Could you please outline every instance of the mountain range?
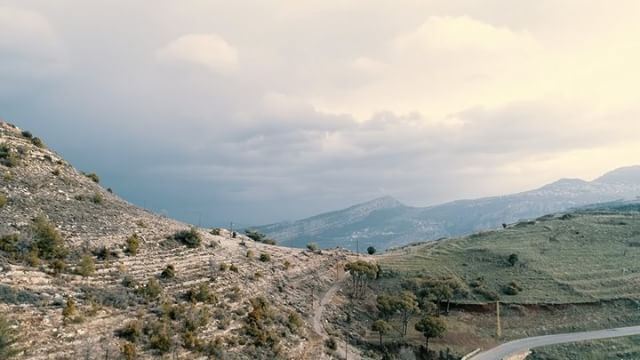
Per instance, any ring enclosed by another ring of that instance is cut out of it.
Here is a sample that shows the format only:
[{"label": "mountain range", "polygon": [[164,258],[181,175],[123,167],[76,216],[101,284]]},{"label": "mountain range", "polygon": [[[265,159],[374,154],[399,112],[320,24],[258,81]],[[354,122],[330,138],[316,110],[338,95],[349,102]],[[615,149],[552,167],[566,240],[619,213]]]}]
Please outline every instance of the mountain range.
[{"label": "mountain range", "polygon": [[342,247],[363,252],[368,246],[374,246],[379,251],[413,242],[434,240],[439,238],[458,236],[498,227],[521,220],[532,219],[546,214],[560,212],[585,205],[610,201],[635,199],[640,196],[640,165],[615,169],[592,181],[586,181],[578,179],[562,179],[534,190],[514,194],[470,200],[461,200],[428,207],[416,207],[408,206],[389,196],[379,198],[344,209],[325,213],[304,219],[259,226],[255,229],[275,239],[282,245],[302,248],[312,241],[322,248]]}]

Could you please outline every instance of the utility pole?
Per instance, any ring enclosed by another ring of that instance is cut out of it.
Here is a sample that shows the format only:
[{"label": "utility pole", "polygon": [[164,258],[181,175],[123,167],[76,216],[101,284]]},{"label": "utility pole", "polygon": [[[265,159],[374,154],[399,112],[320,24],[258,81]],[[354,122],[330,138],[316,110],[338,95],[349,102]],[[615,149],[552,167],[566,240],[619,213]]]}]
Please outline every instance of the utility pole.
[{"label": "utility pole", "polygon": [[496,303],[496,310],[497,324],[497,328],[496,332],[497,338],[500,338],[501,336],[501,330],[500,311],[500,303],[498,300]]}]

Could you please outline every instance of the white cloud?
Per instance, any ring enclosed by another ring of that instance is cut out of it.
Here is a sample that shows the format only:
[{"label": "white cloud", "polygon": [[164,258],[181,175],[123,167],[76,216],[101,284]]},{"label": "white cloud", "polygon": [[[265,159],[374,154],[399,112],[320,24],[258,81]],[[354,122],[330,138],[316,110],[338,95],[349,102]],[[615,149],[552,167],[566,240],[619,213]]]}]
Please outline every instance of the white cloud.
[{"label": "white cloud", "polygon": [[64,49],[56,33],[46,17],[36,12],[12,7],[0,6],[0,83],[0,93],[13,92],[17,91],[22,87],[26,87],[29,80],[40,80],[44,77],[59,73],[65,66],[64,57],[65,59]]},{"label": "white cloud", "polygon": [[195,65],[202,66],[216,73],[226,74],[235,71],[238,65],[238,57],[237,50],[224,39],[220,36],[216,34],[189,34],[172,41],[157,52],[160,60],[173,63],[185,63]]}]

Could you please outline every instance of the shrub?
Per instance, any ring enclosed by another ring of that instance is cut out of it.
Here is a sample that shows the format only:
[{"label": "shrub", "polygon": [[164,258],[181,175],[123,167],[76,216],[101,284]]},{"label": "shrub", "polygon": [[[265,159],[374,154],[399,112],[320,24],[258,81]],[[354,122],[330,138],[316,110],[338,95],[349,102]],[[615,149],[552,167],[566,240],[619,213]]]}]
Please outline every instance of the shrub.
[{"label": "shrub", "polygon": [[156,279],[152,278],[150,278],[144,287],[140,288],[139,291],[142,296],[149,300],[152,300],[158,298],[162,292],[162,288],[160,284]]},{"label": "shrub", "polygon": [[15,255],[18,250],[19,235],[15,234],[11,234],[9,235],[5,235],[1,237],[0,238],[0,251],[2,251]]},{"label": "shrub", "polygon": [[262,253],[259,258],[260,261],[264,262],[268,262],[272,259],[271,258],[270,254],[264,253]]},{"label": "shrub", "polygon": [[66,263],[63,261],[59,259],[54,259],[50,264],[54,274],[55,275],[61,274],[66,268]]},{"label": "shrub", "polygon": [[336,340],[332,337],[331,337],[325,341],[325,345],[328,349],[333,350],[337,350],[337,344]]},{"label": "shrub", "polygon": [[82,276],[85,277],[92,275],[95,273],[95,264],[93,259],[94,258],[89,255],[83,255],[78,265],[77,269],[77,273]]},{"label": "shrub", "polygon": [[176,274],[175,273],[175,268],[172,264],[168,264],[170,265],[167,265],[160,275],[161,278],[166,280],[175,278]]},{"label": "shrub", "polygon": [[21,132],[21,134],[24,138],[31,139],[33,138],[33,136],[31,132],[25,130]]},{"label": "shrub", "polygon": [[64,245],[64,241],[61,235],[55,227],[43,216],[37,216],[32,227],[34,244],[36,250],[39,256],[45,259],[51,260],[52,259],[64,259],[68,252]]},{"label": "shrub", "polygon": [[261,233],[257,231],[249,230],[245,230],[245,234],[251,239],[257,242],[262,242],[266,239],[266,235]]},{"label": "shrub", "polygon": [[66,302],[64,307],[62,311],[63,320],[66,322],[70,320],[75,315],[77,311],[75,302],[73,298],[69,297]]},{"label": "shrub", "polygon": [[201,236],[195,228],[191,228],[190,230],[184,230],[180,231],[173,235],[173,239],[191,248],[195,248],[200,246],[202,240]]},{"label": "shrub", "polygon": [[126,239],[125,248],[126,246],[126,252],[130,255],[136,255],[138,251],[140,243],[140,239],[138,235],[134,233]]},{"label": "shrub", "polygon": [[94,193],[91,198],[91,201],[95,204],[101,204],[105,201],[104,200],[103,196],[99,193]]},{"label": "shrub", "polygon": [[39,138],[37,137],[35,137],[31,139],[31,143],[37,147],[40,148],[44,148],[45,146],[44,142]]},{"label": "shrub", "polygon": [[226,263],[221,263],[219,267],[219,270],[223,272],[229,270],[230,265]]},{"label": "shrub", "polygon": [[17,331],[13,328],[9,322],[4,316],[3,314],[0,314],[0,359],[9,359],[17,355],[20,352],[14,347],[18,340],[18,336]]},{"label": "shrub", "polygon": [[138,320],[132,320],[126,324],[123,328],[116,331],[116,335],[120,337],[128,340],[133,343],[136,343],[142,337],[143,333],[143,324]]},{"label": "shrub", "polygon": [[149,344],[151,348],[157,350],[161,353],[166,353],[170,351],[172,343],[170,333],[169,324],[165,321],[158,323],[153,323],[150,327],[150,339]]},{"label": "shrub", "polygon": [[0,193],[0,208],[4,207],[7,203],[7,198],[4,194]]},{"label": "shrub", "polygon": [[129,275],[125,275],[122,279],[121,283],[124,287],[129,288],[135,288],[137,285],[137,283],[133,277]]},{"label": "shrub", "polygon": [[202,283],[196,287],[198,288],[193,288],[187,291],[185,298],[189,301],[193,303],[199,302],[210,303],[215,303],[217,300],[217,296],[211,292],[209,287],[207,283]]},{"label": "shrub", "polygon": [[210,232],[211,235],[218,236],[221,234],[221,229],[219,228],[213,228]]},{"label": "shrub", "polygon": [[297,332],[298,329],[302,327],[304,324],[302,317],[296,312],[292,311],[289,313],[287,325],[291,331],[293,333]]},{"label": "shrub", "polygon": [[511,266],[515,266],[519,259],[517,254],[513,253],[515,254],[510,254],[507,260],[508,262]]},{"label": "shrub", "polygon": [[318,250],[319,248],[317,244],[315,243],[308,243],[307,245],[307,249],[309,249],[309,250],[314,252]]},{"label": "shrub", "polygon": [[232,272],[234,272],[238,273],[239,271],[238,267],[234,264],[231,264],[229,268]]},{"label": "shrub", "polygon": [[275,245],[277,244],[276,240],[271,239],[267,239],[263,241],[264,244],[271,245]]},{"label": "shrub", "polygon": [[1,164],[7,167],[13,167],[17,166],[19,162],[19,158],[17,154],[11,151],[11,150],[8,145],[4,144],[0,146],[0,164]]},{"label": "shrub", "polygon": [[100,183],[100,179],[98,175],[94,173],[83,173],[86,177],[90,179],[95,183]]},{"label": "shrub", "polygon": [[246,254],[246,257],[249,258],[253,258],[254,256],[255,255],[253,250],[248,250]]},{"label": "shrub", "polygon": [[135,344],[134,344],[130,342],[126,342],[121,345],[121,350],[122,358],[125,360],[134,360],[138,358],[137,350]]},{"label": "shrub", "polygon": [[285,260],[283,264],[284,269],[286,270],[290,269],[292,265],[290,261],[289,260]]},{"label": "shrub", "polygon": [[375,247],[371,246],[370,245],[367,249],[367,253],[370,255],[374,255],[377,251]]}]

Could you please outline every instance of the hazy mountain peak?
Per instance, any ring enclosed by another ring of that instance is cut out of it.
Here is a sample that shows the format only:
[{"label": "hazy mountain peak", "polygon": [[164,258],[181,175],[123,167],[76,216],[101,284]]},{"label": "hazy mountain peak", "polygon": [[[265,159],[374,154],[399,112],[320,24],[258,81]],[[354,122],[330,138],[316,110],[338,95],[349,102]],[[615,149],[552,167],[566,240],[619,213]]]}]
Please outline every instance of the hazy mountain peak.
[{"label": "hazy mountain peak", "polygon": [[597,183],[616,184],[640,184],[640,166],[636,165],[637,166],[632,166],[619,168],[609,172],[593,181]]},{"label": "hazy mountain peak", "polygon": [[391,196],[385,196],[381,197],[359,204],[353,207],[366,207],[370,208],[372,207],[377,209],[390,208],[406,206],[398,200]]}]

